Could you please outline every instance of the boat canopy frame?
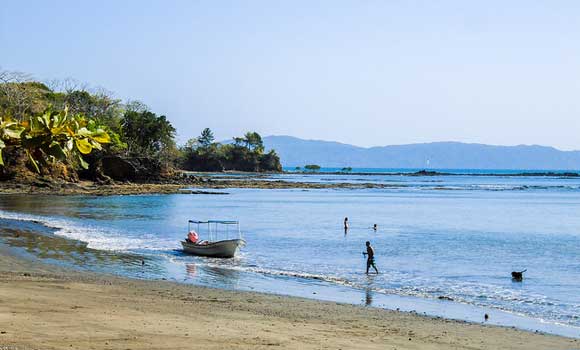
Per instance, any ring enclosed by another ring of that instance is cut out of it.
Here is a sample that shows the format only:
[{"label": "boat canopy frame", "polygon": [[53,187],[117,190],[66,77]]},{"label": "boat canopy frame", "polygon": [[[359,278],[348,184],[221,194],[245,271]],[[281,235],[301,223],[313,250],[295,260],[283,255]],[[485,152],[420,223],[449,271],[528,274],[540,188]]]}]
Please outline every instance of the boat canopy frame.
[{"label": "boat canopy frame", "polygon": [[[209,239],[206,241],[212,242],[217,241],[220,234],[219,225],[223,225],[226,227],[225,232],[226,239],[230,239],[230,233],[229,226],[235,225],[237,229],[237,238],[242,239],[239,221],[229,220],[203,220],[205,221],[197,220],[193,220],[189,219],[188,222],[188,232],[191,232],[191,224],[196,224],[198,235],[200,232],[200,225],[207,224],[208,235]],[[213,230],[211,229],[213,225]]]}]

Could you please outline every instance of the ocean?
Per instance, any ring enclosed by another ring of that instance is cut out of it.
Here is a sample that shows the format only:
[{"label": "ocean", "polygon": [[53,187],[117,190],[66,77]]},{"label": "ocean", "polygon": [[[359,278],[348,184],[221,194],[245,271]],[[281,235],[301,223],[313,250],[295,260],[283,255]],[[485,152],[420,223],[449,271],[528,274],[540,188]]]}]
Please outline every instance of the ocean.
[{"label": "ocean", "polygon": [[[200,195],[186,194],[95,197],[77,196],[0,195],[0,238],[21,254],[56,264],[138,278],[163,279],[212,287],[273,293],[392,309],[483,323],[483,314],[490,314],[489,323],[580,337],[580,179],[557,176],[488,176],[467,171],[455,176],[417,176],[387,175],[380,171],[378,175],[290,174],[256,176],[259,180],[334,183],[342,182],[385,184],[387,188],[326,189],[225,189],[223,195]],[[239,220],[247,245],[235,259],[225,260],[188,256],[181,253],[179,241],[186,236],[188,219],[218,219]],[[365,275],[364,242],[369,240],[375,249],[379,275]],[[528,269],[522,282],[512,281],[510,272]],[[350,229],[345,233],[342,222],[349,217]]]}]

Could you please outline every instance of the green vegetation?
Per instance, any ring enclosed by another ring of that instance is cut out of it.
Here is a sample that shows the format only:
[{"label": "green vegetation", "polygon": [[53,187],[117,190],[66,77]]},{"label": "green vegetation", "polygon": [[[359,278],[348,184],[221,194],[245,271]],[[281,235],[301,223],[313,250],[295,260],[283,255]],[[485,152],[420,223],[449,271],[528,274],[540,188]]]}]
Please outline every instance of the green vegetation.
[{"label": "green vegetation", "polygon": [[39,164],[44,167],[48,167],[58,161],[72,163],[77,162],[83,169],[88,169],[88,165],[81,155],[89,155],[93,149],[102,150],[102,145],[110,143],[110,136],[93,120],[88,120],[81,115],[69,116],[67,107],[63,111],[59,112],[48,111],[41,115],[27,118],[20,123],[22,129],[19,146],[23,148],[36,172],[40,173]]},{"label": "green vegetation", "polygon": [[263,171],[281,171],[282,169],[279,158],[273,150],[264,154],[264,148],[261,136],[255,132],[248,132],[242,137],[233,137],[233,143],[222,144],[214,142],[214,137],[212,131],[207,127],[198,138],[190,139],[187,143],[181,150],[182,158],[181,167],[186,170],[197,171],[216,171],[233,170],[254,172]]},{"label": "green vegetation", "polygon": [[261,136],[254,132],[249,132],[228,144],[217,144],[210,129],[204,129],[200,137],[189,141],[182,147],[176,146],[175,137],[176,131],[166,116],[154,113],[145,104],[135,101],[123,102],[104,90],[92,90],[72,81],[54,82],[47,84],[35,81],[25,74],[0,70],[0,179],[9,179],[27,171],[44,175],[55,175],[55,167],[60,169],[56,174],[66,180],[77,180],[79,175],[95,179],[108,179],[107,174],[115,173],[114,179],[124,180],[125,174],[119,168],[130,169],[132,173],[141,172],[143,176],[133,174],[131,179],[152,178],[174,173],[174,169],[182,167],[189,170],[221,171],[226,170],[261,171],[282,171],[279,159],[274,150],[265,154]]},{"label": "green vegetation", "polygon": [[312,172],[316,172],[320,170],[322,168],[318,165],[314,164],[309,164],[311,165],[305,165],[304,168],[305,169],[308,171]]},{"label": "green vegetation", "polygon": [[31,167],[36,173],[41,173],[41,167],[48,168],[58,162],[70,164],[77,164],[82,168],[87,169],[88,165],[82,156],[90,154],[93,149],[102,150],[102,145],[110,143],[110,136],[93,120],[88,120],[81,115],[70,116],[66,108],[60,112],[47,111],[41,115],[25,117],[21,117],[21,121],[16,121],[8,116],[0,116],[0,130],[1,134],[0,145],[0,165],[5,166],[2,151],[8,149],[10,154],[24,151]]}]

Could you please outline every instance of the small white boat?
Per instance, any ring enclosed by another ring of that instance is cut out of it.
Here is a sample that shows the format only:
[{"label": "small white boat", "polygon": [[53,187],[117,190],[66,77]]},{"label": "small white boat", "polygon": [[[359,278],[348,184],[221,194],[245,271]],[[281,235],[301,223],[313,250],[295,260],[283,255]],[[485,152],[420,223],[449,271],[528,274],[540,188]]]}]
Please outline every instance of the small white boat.
[{"label": "small white boat", "polygon": [[[188,237],[195,237],[193,241],[189,238],[181,242],[184,252],[189,254],[208,257],[229,258],[234,257],[239,248],[245,245],[245,241],[242,238],[238,221],[212,220],[205,221],[189,220],[188,225]],[[197,232],[191,230],[191,224],[197,224],[198,232],[201,224],[208,224],[208,240],[198,240]],[[237,225],[237,233],[235,238],[230,238],[229,226]],[[226,229],[220,233],[218,229],[219,225],[225,225]],[[226,239],[218,240],[219,235]],[[212,230],[212,223],[215,228]]]}]

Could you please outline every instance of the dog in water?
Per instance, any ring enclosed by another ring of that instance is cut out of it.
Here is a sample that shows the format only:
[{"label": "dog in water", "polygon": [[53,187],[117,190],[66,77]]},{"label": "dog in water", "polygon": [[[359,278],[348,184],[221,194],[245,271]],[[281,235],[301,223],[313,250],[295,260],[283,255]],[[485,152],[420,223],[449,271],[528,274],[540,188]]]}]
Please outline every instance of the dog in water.
[{"label": "dog in water", "polygon": [[515,271],[512,271],[511,274],[513,280],[519,282],[521,282],[523,279],[523,273],[527,271],[527,269],[524,270],[519,272]]}]

